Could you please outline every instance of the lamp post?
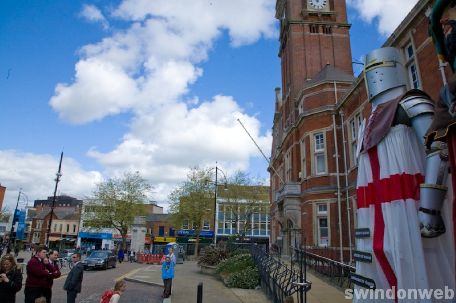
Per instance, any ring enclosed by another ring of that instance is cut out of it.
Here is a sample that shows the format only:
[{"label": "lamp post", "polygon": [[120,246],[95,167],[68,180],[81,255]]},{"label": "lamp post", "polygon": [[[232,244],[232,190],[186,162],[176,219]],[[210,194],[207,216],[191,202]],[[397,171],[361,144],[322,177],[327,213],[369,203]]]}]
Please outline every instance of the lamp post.
[{"label": "lamp post", "polygon": [[53,198],[50,215],[50,218],[48,222],[48,226],[46,235],[45,244],[47,247],[49,243],[49,238],[51,230],[52,218],[54,213],[54,209],[56,200],[57,189],[60,178],[62,176],[61,171],[61,167],[63,155],[63,152],[61,152],[61,154],[58,171],[56,175],[55,184],[55,186]]},{"label": "lamp post", "polygon": [[214,238],[213,242],[215,246],[216,245],[217,239],[216,237],[217,233],[217,199],[218,181],[218,171],[222,172],[223,175],[225,180],[225,190],[227,190],[227,186],[226,179],[227,181],[226,174],[217,166],[217,162],[216,161],[215,172],[215,179],[214,198]]}]

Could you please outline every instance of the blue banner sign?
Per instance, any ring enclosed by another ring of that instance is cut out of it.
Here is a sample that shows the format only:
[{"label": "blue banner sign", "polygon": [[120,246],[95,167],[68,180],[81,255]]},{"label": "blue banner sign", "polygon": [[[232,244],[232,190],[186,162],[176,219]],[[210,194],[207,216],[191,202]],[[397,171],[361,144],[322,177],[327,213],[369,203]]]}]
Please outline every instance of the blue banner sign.
[{"label": "blue banner sign", "polygon": [[112,234],[110,233],[104,233],[86,232],[79,232],[79,237],[82,238],[99,239],[111,240],[112,238]]},{"label": "blue banner sign", "polygon": [[18,223],[16,233],[16,239],[19,240],[25,240],[25,223],[26,211],[24,210],[17,210],[17,214],[16,212],[17,217],[17,221]]},{"label": "blue banner sign", "polygon": [[[179,230],[177,234],[182,237],[183,236],[185,237],[190,236],[195,237],[196,235],[195,230]],[[204,230],[200,231],[200,237],[214,237],[214,231],[210,230]]]}]

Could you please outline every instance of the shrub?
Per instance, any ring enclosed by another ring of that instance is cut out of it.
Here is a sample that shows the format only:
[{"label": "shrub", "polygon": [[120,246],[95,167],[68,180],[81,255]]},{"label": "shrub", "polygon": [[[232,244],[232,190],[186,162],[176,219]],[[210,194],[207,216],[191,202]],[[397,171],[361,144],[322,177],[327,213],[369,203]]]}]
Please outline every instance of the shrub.
[{"label": "shrub", "polygon": [[208,265],[210,266],[214,266],[220,263],[220,261],[226,258],[226,254],[225,251],[219,248],[211,246],[205,247],[207,248],[202,249],[201,254],[198,261],[198,264]]},{"label": "shrub", "polygon": [[246,289],[253,289],[258,285],[259,277],[259,273],[257,268],[253,267],[248,267],[233,273],[228,277],[228,279],[227,283],[229,287],[241,288]]},{"label": "shrub", "polygon": [[248,267],[255,267],[255,264],[250,254],[239,254],[222,261],[218,264],[217,269],[217,273],[232,273],[234,272],[239,271]]},{"label": "shrub", "polygon": [[237,255],[246,254],[250,254],[250,250],[248,249],[239,249],[232,251],[229,253],[229,257],[233,257]]}]

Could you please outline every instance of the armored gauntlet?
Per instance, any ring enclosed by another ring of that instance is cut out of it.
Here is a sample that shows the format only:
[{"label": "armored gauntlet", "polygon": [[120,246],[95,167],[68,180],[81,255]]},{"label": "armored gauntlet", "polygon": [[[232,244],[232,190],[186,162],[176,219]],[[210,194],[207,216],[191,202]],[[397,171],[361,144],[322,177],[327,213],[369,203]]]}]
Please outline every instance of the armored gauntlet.
[{"label": "armored gauntlet", "polygon": [[437,237],[445,232],[445,226],[441,214],[442,206],[447,192],[446,181],[448,174],[448,157],[446,145],[440,142],[434,142],[432,151],[426,156],[426,170],[425,183],[420,185],[420,204],[418,216],[419,216],[421,236],[429,238]]}]

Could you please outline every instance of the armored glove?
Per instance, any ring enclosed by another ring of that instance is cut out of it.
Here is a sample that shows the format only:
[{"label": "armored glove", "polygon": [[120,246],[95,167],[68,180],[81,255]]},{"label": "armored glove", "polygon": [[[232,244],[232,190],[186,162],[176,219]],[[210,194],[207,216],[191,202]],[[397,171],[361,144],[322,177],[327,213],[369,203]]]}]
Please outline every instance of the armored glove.
[{"label": "armored glove", "polygon": [[425,183],[420,185],[420,206],[418,215],[420,223],[420,229],[422,237],[430,238],[437,237],[445,232],[445,226],[441,215],[441,211],[447,191],[447,187],[445,186],[448,173],[448,155],[445,143],[435,142],[434,146],[434,151],[427,155],[426,160],[426,170]]}]

